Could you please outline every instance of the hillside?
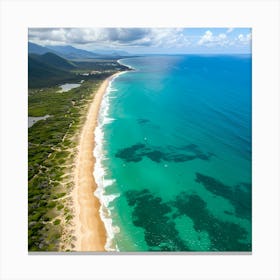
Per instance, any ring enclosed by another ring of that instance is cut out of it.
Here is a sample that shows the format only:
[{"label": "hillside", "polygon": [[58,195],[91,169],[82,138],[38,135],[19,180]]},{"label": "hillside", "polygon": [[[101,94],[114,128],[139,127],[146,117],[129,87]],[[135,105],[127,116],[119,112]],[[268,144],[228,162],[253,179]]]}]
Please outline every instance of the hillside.
[{"label": "hillside", "polygon": [[132,55],[125,51],[120,50],[98,49],[94,50],[96,51],[89,51],[81,49],[76,48],[70,45],[63,46],[59,45],[54,46],[52,45],[46,46],[44,47],[40,45],[30,42],[28,42],[28,53],[31,54],[37,54],[41,55],[50,52],[55,54],[66,59],[74,60],[95,59],[113,59],[120,58],[131,57]]},{"label": "hillside", "polygon": [[61,57],[53,53],[49,52],[42,55],[38,55],[30,54],[30,56],[34,59],[38,61],[49,65],[52,67],[54,67],[63,70],[72,70],[76,68],[76,65],[72,62]]},{"label": "hillside", "polygon": [[60,82],[70,80],[76,77],[74,74],[64,70],[55,67],[50,65],[50,61],[49,63],[45,63],[33,55],[29,55],[28,58],[28,87],[31,88],[40,87],[44,87],[58,84]]},{"label": "hillside", "polygon": [[[104,58],[86,58],[90,56],[98,55],[97,54],[75,48],[71,46],[55,46],[53,50],[29,42],[28,45],[29,49],[28,60],[28,87],[31,88],[52,86],[70,81],[76,81],[80,78],[79,74],[95,72],[95,77],[102,75],[106,72],[107,73],[115,71],[129,70],[126,66],[120,64],[116,61],[122,57],[118,56],[111,58],[108,57]],[[66,56],[70,57],[72,56],[77,58],[71,60],[65,58]],[[64,51],[63,55],[59,55],[57,54]],[[87,79],[84,75],[82,79]]]},{"label": "hillside", "polygon": [[64,56],[65,58],[70,59],[81,58],[79,59],[88,58],[95,58],[100,56],[99,54],[91,52],[84,50],[78,49],[71,46],[48,46],[46,47]]},{"label": "hillside", "polygon": [[51,50],[47,48],[31,42],[28,42],[28,53],[30,54],[32,53],[40,55],[44,54],[51,51]]}]

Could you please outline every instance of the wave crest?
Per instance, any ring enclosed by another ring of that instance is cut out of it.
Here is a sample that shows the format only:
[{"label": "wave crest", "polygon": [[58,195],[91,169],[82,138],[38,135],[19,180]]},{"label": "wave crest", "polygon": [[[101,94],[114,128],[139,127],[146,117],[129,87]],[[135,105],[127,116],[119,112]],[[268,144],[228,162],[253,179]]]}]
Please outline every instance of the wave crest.
[{"label": "wave crest", "polygon": [[100,107],[97,121],[97,125],[94,132],[95,142],[95,146],[93,154],[96,160],[93,173],[97,187],[94,195],[100,200],[101,206],[99,210],[100,216],[104,224],[107,235],[107,238],[105,246],[105,251],[119,251],[117,245],[114,241],[114,235],[120,231],[119,227],[113,225],[110,208],[109,207],[110,202],[119,197],[119,194],[115,194],[105,195],[105,188],[115,183],[115,179],[105,179],[106,169],[103,165],[103,161],[106,160],[103,144],[105,140],[104,137],[104,126],[108,124],[113,122],[115,119],[108,117],[109,113],[110,101],[110,93],[118,91],[112,87],[112,83],[116,77],[123,73],[118,73],[120,74],[114,76],[114,78],[110,81],[102,100]]}]

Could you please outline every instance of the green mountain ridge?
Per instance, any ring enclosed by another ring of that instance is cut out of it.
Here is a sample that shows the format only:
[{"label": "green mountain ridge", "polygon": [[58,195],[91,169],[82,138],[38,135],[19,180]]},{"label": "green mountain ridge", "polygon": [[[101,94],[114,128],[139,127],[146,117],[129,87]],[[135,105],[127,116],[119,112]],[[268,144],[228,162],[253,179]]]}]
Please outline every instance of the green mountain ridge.
[{"label": "green mountain ridge", "polygon": [[100,56],[100,54],[80,49],[75,48],[69,45],[65,45],[67,46],[46,46],[54,52],[60,53],[61,54],[68,59],[83,58],[96,58]]},{"label": "green mountain ridge", "polygon": [[46,53],[49,52],[53,51],[47,48],[31,42],[28,42],[28,52],[29,54],[32,53],[41,55]]},{"label": "green mountain ridge", "polygon": [[57,68],[63,70],[72,70],[76,68],[77,66],[76,64],[57,55],[53,53],[49,52],[41,55],[32,54],[28,55],[39,62],[41,62],[49,65],[49,66]]},{"label": "green mountain ridge", "polygon": [[74,60],[79,59],[77,60],[92,59],[112,59],[118,57],[129,57],[133,56],[131,54],[127,52],[122,50],[118,50],[98,49],[94,51],[88,51],[83,49],[79,49],[74,47],[70,45],[59,45],[53,46],[51,45],[43,46],[30,42],[28,42],[28,53],[39,54],[41,55],[46,53],[51,52],[66,59]]},{"label": "green mountain ridge", "polygon": [[[70,66],[68,66],[67,61],[54,54],[45,56],[43,55],[28,55],[28,87],[31,88],[39,87],[43,87],[51,85],[55,85],[63,81],[63,82],[68,80],[75,79],[76,75],[68,71]],[[52,61],[55,63],[51,66]],[[53,58],[49,61],[48,58]]]},{"label": "green mountain ridge", "polygon": [[[76,51],[77,58],[74,60],[67,59],[66,56],[58,55],[56,52],[44,47],[28,42],[28,88],[35,88],[52,86],[67,82],[77,82],[80,77],[79,73],[95,71],[99,72],[95,76],[110,72],[119,71],[128,69],[127,67],[118,63],[117,60],[121,58],[120,56],[101,58],[85,58],[84,55],[89,55],[93,53],[77,49],[71,46],[64,46],[62,49],[66,51]],[[31,51],[36,51],[39,53],[29,52]]]}]

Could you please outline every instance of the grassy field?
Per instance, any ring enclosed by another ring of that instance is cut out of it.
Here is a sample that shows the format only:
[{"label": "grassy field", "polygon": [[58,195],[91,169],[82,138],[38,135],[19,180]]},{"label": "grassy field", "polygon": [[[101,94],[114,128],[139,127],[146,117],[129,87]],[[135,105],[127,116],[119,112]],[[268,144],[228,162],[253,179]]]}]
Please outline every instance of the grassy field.
[{"label": "grassy field", "polygon": [[28,98],[28,115],[34,117],[38,116],[51,115],[47,119],[36,122],[33,126],[28,129],[28,247],[29,251],[71,251],[74,247],[73,243],[75,239],[72,226],[73,213],[71,197],[69,195],[73,187],[73,181],[72,176],[74,159],[77,152],[77,147],[79,131],[85,120],[85,115],[97,89],[105,78],[118,71],[114,68],[109,72],[98,75],[94,75],[87,77],[80,87],[71,90],[67,92],[59,93],[59,87],[57,86],[43,88],[29,89]]}]

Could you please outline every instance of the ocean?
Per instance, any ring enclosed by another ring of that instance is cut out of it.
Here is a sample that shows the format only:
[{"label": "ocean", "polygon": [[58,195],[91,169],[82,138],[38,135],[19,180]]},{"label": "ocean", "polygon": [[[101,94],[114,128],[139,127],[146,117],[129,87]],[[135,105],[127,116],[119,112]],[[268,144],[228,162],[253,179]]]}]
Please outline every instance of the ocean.
[{"label": "ocean", "polygon": [[133,67],[135,71],[125,72],[115,78],[108,88],[102,102],[95,134],[96,147],[93,153],[97,159],[94,174],[98,187],[95,193],[102,202],[100,213],[105,224],[108,235],[106,250],[110,251],[133,252],[156,251],[197,252],[252,251],[252,116],[251,55],[159,55],[121,59],[121,63]]}]

